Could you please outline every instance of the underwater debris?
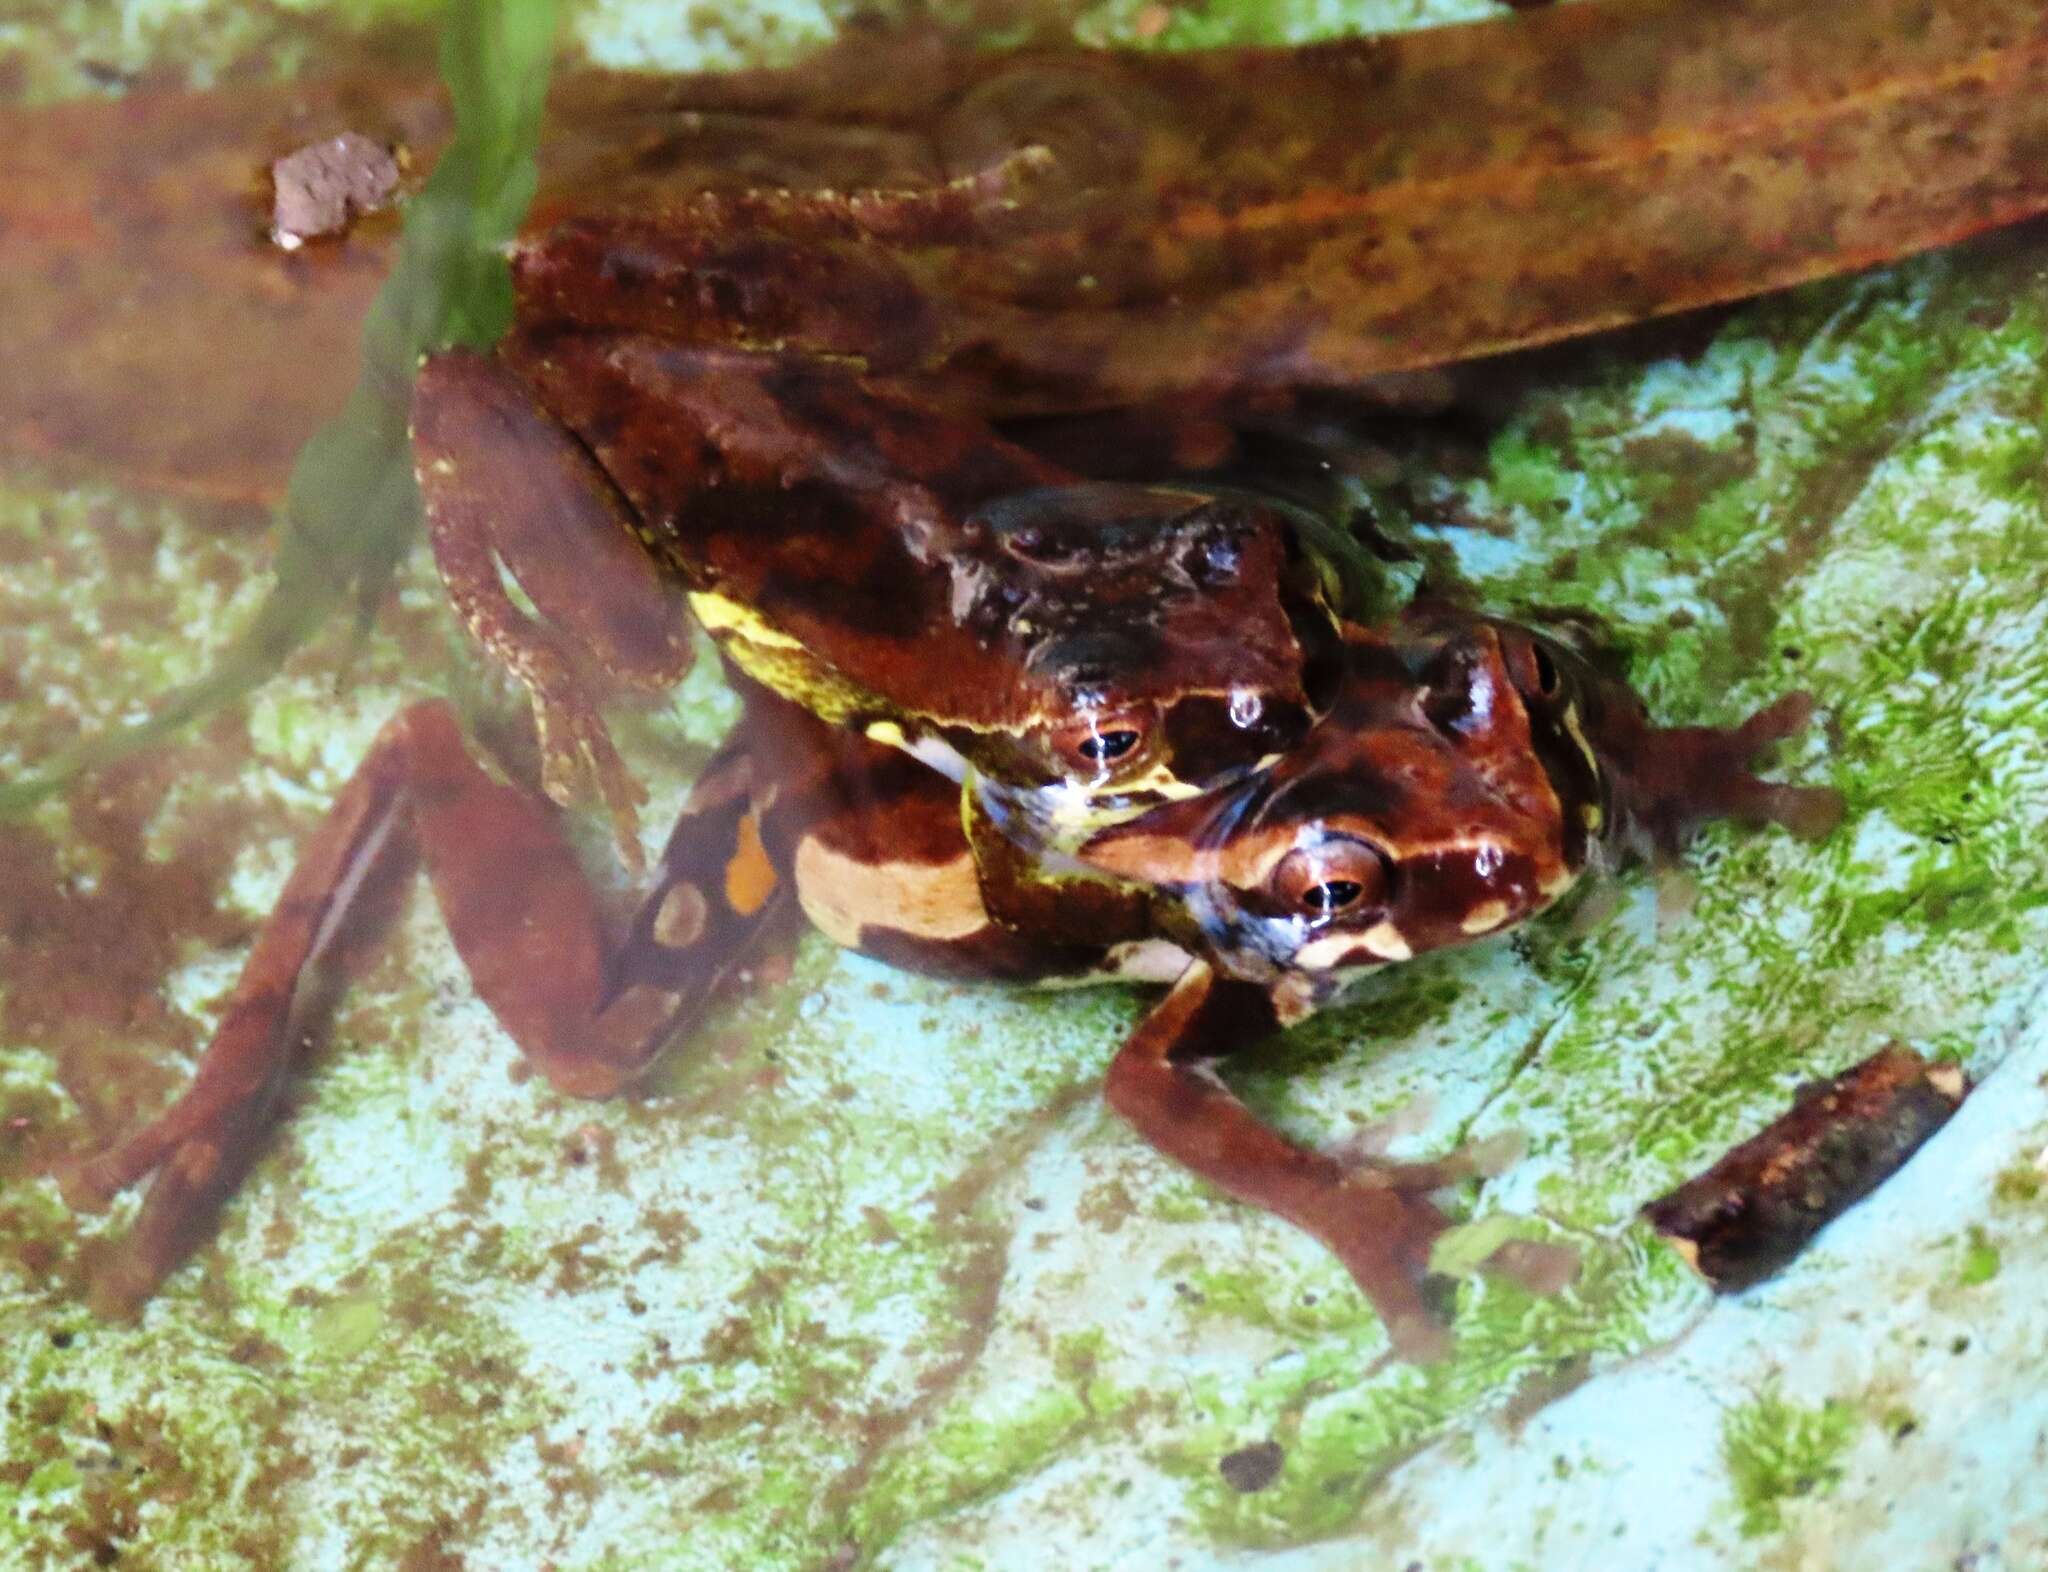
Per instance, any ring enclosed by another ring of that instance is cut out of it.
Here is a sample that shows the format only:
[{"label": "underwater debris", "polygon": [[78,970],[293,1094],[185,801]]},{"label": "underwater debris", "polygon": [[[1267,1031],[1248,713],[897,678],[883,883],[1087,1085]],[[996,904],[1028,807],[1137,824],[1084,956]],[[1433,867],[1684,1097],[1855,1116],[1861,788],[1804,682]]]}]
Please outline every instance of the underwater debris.
[{"label": "underwater debris", "polygon": [[1837,1077],[1802,1087],[1790,1111],[1722,1157],[1710,1169],[1642,1208],[1642,1216],[1718,1292],[1740,1291],[1782,1270],[1822,1228],[1896,1172],[1954,1113],[1969,1089],[1962,1069],[1949,1063],[1929,1063],[1903,1044],[1893,1043]]}]

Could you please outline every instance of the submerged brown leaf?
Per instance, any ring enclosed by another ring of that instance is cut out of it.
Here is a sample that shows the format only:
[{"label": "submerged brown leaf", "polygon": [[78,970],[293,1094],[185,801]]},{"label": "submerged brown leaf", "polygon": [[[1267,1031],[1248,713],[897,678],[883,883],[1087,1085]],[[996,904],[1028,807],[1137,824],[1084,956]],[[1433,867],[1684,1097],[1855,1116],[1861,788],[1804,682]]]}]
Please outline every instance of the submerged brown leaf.
[{"label": "submerged brown leaf", "polygon": [[[1306,49],[1164,55],[1047,50],[979,57],[928,38],[851,40],[792,70],[664,80],[586,74],[556,92],[549,164],[553,211],[598,190],[612,202],[672,207],[703,187],[928,188],[1033,139],[1053,145],[1052,175],[953,225],[866,229],[931,306],[923,354],[899,375],[956,388],[975,381],[994,408],[1047,408],[1249,383],[1331,385],[1562,337],[1766,290],[1933,246],[2048,207],[2048,16],[2035,0],[1723,0],[1591,0],[1500,21]],[[38,454],[81,457],[132,482],[236,500],[275,496],[299,442],[343,401],[355,373],[357,324],[388,257],[388,221],[286,256],[265,242],[264,168],[282,153],[345,130],[406,147],[424,170],[447,127],[430,84],[387,79],[143,96],[0,114],[0,317],[9,323],[8,376],[0,380],[0,442]]]}]

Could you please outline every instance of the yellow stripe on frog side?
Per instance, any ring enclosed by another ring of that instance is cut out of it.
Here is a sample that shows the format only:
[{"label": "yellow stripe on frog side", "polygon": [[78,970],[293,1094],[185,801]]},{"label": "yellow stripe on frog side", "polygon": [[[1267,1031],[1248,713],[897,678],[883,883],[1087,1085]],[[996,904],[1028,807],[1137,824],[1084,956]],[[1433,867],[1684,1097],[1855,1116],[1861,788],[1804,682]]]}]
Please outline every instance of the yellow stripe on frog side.
[{"label": "yellow stripe on frog side", "polygon": [[800,641],[769,623],[754,609],[715,592],[701,591],[688,595],[690,607],[700,623],[715,639],[731,634],[763,647],[799,650],[805,648]]}]

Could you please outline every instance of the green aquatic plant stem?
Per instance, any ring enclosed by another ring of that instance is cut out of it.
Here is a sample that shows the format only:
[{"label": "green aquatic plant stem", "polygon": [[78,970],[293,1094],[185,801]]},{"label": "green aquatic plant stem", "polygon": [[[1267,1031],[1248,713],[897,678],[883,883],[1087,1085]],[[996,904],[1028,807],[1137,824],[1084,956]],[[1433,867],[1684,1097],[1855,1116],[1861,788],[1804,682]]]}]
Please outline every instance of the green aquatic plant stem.
[{"label": "green aquatic plant stem", "polygon": [[23,813],[86,772],[105,766],[243,698],[261,684],[347,600],[354,599],[360,637],[415,536],[420,514],[406,431],[410,389],[418,359],[425,351],[451,343],[488,347],[511,320],[511,286],[504,254],[537,184],[535,157],[555,34],[554,0],[452,0],[443,21],[439,65],[454,108],[455,137],[408,208],[396,261],[363,326],[362,373],[342,413],[307,440],[287,484],[273,585],[252,619],[203,677],[163,694],[144,720],[84,737],[27,779],[0,786],[0,817]]}]

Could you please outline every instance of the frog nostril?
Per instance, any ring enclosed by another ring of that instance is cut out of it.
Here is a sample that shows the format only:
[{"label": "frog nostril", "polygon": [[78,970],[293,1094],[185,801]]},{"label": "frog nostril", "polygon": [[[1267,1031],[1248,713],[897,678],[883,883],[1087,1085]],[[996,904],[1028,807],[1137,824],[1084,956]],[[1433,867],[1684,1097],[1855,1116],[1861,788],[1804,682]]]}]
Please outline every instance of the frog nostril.
[{"label": "frog nostril", "polygon": [[1454,736],[1461,734],[1473,715],[1473,695],[1468,682],[1458,682],[1450,685],[1432,684],[1422,700],[1422,711],[1429,724],[1438,732]]}]

